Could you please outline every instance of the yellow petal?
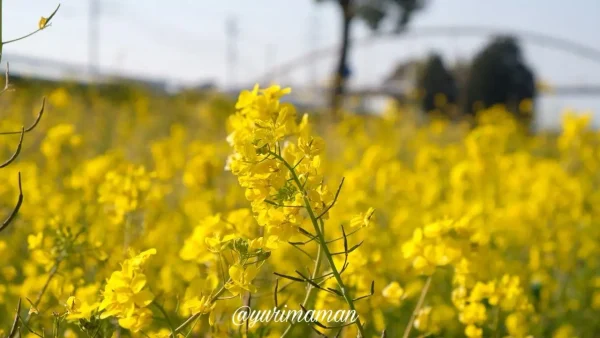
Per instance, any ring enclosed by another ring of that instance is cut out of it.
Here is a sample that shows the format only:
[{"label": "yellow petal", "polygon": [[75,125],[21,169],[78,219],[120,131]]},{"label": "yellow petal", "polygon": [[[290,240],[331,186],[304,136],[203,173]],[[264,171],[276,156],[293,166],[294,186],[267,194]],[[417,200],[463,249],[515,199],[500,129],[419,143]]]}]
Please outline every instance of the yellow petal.
[{"label": "yellow petal", "polygon": [[145,289],[139,293],[135,294],[133,298],[135,304],[140,307],[144,307],[153,302],[154,296],[149,290]]},{"label": "yellow petal", "polygon": [[259,270],[257,266],[253,265],[247,267],[244,276],[245,274],[245,281],[246,283],[250,283],[256,276]]},{"label": "yellow petal", "polygon": [[147,280],[145,275],[141,274],[136,274],[131,282],[131,288],[134,293],[138,293],[139,292],[143,289],[146,284]]},{"label": "yellow petal", "polygon": [[243,276],[243,268],[238,264],[234,264],[236,265],[232,265],[229,269],[229,274],[232,280],[240,282],[242,280]]},{"label": "yellow petal", "polygon": [[41,29],[45,28],[48,21],[48,19],[44,17],[41,17],[38,24],[39,29]]}]

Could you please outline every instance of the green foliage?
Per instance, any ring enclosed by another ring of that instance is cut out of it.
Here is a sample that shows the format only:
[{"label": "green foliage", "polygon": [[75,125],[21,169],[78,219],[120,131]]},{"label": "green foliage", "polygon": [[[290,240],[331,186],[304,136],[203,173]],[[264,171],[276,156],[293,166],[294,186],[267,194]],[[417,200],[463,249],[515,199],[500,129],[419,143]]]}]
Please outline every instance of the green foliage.
[{"label": "green foliage", "polygon": [[[394,23],[397,31],[399,32],[403,30],[412,18],[413,14],[425,7],[425,0],[332,0],[337,2],[342,7],[346,6],[352,9],[352,16],[363,20],[371,29],[376,30],[380,28],[383,21],[387,19]],[[314,0],[318,3],[326,2],[331,0]]]},{"label": "green foliage", "polygon": [[404,30],[414,14],[425,6],[425,2],[421,0],[381,0],[377,1],[357,1],[356,12],[357,17],[359,17],[364,20],[371,29],[376,30],[380,28],[382,22],[387,19],[394,23],[397,32]]},{"label": "green foliage", "polygon": [[514,113],[519,112],[519,104],[525,99],[534,99],[536,95],[535,78],[533,71],[525,64],[520,46],[515,38],[508,36],[500,36],[491,41],[486,47],[477,54],[472,63],[466,90],[467,95],[465,111],[469,113],[497,104],[506,105],[508,109]]},{"label": "green foliage", "polygon": [[436,109],[445,112],[450,109],[450,105],[455,104],[457,100],[458,92],[456,81],[453,75],[445,66],[440,55],[436,54],[432,54],[425,65],[418,81],[418,87],[423,90],[423,94],[421,98],[421,104],[423,111],[428,112]]}]

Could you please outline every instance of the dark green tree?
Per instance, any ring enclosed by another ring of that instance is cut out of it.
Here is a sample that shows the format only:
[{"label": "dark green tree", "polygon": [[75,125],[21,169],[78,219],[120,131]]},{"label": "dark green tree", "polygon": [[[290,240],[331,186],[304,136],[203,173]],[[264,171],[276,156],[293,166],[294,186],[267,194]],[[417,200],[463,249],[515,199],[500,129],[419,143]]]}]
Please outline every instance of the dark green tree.
[{"label": "dark green tree", "polygon": [[373,31],[378,30],[384,21],[388,20],[394,23],[396,32],[400,33],[404,30],[415,12],[424,7],[425,0],[316,0],[317,2],[334,1],[338,6],[342,19],[342,34],[340,38],[340,48],[337,61],[334,72],[334,82],[331,97],[331,110],[333,114],[337,113],[340,107],[343,94],[345,93],[346,81],[350,73],[350,69],[348,65],[348,57],[351,39],[351,27],[353,22],[357,20],[363,20]]},{"label": "dark green tree", "polygon": [[530,67],[525,64],[520,46],[515,38],[508,36],[500,36],[495,38],[481,51],[477,54],[472,63],[467,82],[465,113],[474,114],[479,110],[497,104],[503,104],[518,117],[529,123],[531,118],[532,106],[524,112],[521,103],[527,100],[534,101],[536,96],[535,76]]},{"label": "dark green tree", "polygon": [[421,106],[424,112],[438,111],[445,115],[449,115],[457,101],[458,91],[456,80],[451,72],[446,68],[440,55],[433,53],[428,59],[418,80],[418,88],[422,95],[420,98]]}]

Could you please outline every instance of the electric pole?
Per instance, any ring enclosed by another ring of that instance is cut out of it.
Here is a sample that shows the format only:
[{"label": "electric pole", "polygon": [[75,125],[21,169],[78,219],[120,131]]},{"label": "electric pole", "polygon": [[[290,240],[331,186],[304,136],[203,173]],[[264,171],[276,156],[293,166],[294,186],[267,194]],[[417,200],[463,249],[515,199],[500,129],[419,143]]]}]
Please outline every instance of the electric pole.
[{"label": "electric pole", "polygon": [[100,5],[99,0],[89,0],[89,12],[88,25],[89,23],[88,32],[88,60],[89,74],[93,79],[98,73],[99,49],[99,27]]},{"label": "electric pole", "polygon": [[[318,47],[319,27],[319,23],[317,14],[313,13],[309,25],[309,51],[315,51]],[[316,61],[310,64],[309,69],[309,86],[316,90],[318,83],[318,78],[317,71],[318,65]]]},{"label": "electric pole", "polygon": [[227,85],[231,90],[236,85],[237,59],[237,43],[238,33],[237,20],[234,18],[229,18],[226,23],[227,45],[227,73],[226,77]]},{"label": "electric pole", "polygon": [[265,67],[265,74],[272,74],[272,78],[265,78],[264,80],[266,85],[277,82],[277,76],[276,71],[270,73],[269,70],[274,69],[276,66],[276,48],[274,44],[267,44],[266,49],[265,62],[266,60]]}]

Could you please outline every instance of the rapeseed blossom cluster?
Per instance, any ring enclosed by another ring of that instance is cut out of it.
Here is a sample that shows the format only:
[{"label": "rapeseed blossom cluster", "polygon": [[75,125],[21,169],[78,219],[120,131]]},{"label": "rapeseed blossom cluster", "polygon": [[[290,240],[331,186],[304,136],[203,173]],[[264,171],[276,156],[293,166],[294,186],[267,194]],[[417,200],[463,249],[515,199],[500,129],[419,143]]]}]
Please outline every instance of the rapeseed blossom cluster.
[{"label": "rapeseed blossom cluster", "polygon": [[99,305],[98,310],[102,312],[99,318],[117,317],[120,326],[133,332],[137,332],[148,325],[152,319],[152,312],[146,307],[153,301],[154,297],[152,293],[147,287],[147,278],[143,270],[145,263],[150,256],[156,254],[156,249],[151,249],[122,262],[121,270],[113,272],[107,282],[103,293],[103,297],[102,301]]},{"label": "rapeseed blossom cluster", "polygon": [[[591,117],[567,110],[559,132],[526,133],[502,106],[479,112],[475,125],[434,118],[419,122],[411,106],[392,105],[378,116],[348,115],[334,123],[317,114],[302,114],[285,99],[291,89],[274,86],[243,91],[235,104],[220,96],[185,94],[164,97],[131,87],[126,94],[86,92],[67,86],[43,88],[49,95],[47,111],[35,129],[26,134],[18,161],[0,170],[0,214],[9,216],[21,188],[24,198],[18,216],[0,234],[0,336],[10,336],[19,299],[21,304],[17,323],[22,336],[85,337],[173,337],[195,336],[226,337],[308,337],[316,331],[330,337],[382,336],[384,329],[388,337],[595,337],[600,307],[600,200],[600,132],[591,128]],[[232,315],[241,305],[257,309],[356,309],[360,321],[334,328],[332,323],[261,323],[251,326],[232,324]],[[10,116],[0,122],[0,131],[16,131],[33,118],[30,102],[41,95],[33,88],[1,97],[11,106]],[[20,138],[19,133],[0,136],[0,158],[10,158]]]},{"label": "rapeseed blossom cluster", "polygon": [[[232,131],[227,139],[236,151],[228,158],[228,168],[236,175],[241,186],[245,188],[245,196],[250,201],[259,226],[265,226],[264,243],[268,249],[275,249],[281,241],[287,241],[303,221],[299,206],[305,197],[309,199],[315,213],[321,213],[333,200],[333,194],[323,183],[323,177],[320,170],[321,156],[325,145],[323,139],[310,136],[307,114],[297,123],[296,110],[293,105],[279,102],[280,97],[290,92],[290,88],[282,89],[276,86],[261,90],[256,85],[252,91],[243,91],[236,105],[237,113],[230,118]],[[295,184],[286,165],[291,165],[306,192],[306,197]],[[295,144],[289,142],[288,138],[293,135],[298,139]]]}]

